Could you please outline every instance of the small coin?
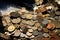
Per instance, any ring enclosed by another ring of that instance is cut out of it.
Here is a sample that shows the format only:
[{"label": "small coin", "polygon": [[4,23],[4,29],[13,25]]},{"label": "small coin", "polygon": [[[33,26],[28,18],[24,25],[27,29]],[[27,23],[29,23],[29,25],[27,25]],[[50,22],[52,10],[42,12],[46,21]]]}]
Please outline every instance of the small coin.
[{"label": "small coin", "polygon": [[9,26],[7,30],[10,32],[14,30],[16,28],[14,27],[16,26],[13,25]]},{"label": "small coin", "polygon": [[33,35],[35,36],[39,34],[39,32],[37,31],[33,31]]}]

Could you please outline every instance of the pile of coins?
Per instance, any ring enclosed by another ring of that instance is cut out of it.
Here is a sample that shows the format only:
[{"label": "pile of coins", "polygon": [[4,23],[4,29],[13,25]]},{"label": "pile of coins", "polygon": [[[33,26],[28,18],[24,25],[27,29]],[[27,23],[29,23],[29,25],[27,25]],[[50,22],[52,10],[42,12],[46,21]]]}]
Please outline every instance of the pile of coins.
[{"label": "pile of coins", "polygon": [[[25,9],[27,8],[23,7],[18,11],[8,13],[10,14],[8,15],[6,15],[2,16],[2,20],[3,26],[4,26],[6,31],[5,32],[4,34],[10,36],[14,37],[13,38],[13,40],[59,40],[60,39],[59,35],[60,37],[60,11],[57,11],[59,8],[55,6],[51,3],[45,4],[43,4],[43,0],[39,1],[41,0],[34,0],[36,1],[35,5],[33,9],[33,11],[29,11]],[[47,5],[50,4],[52,5]],[[10,39],[10,38],[9,37],[9,39]]]}]

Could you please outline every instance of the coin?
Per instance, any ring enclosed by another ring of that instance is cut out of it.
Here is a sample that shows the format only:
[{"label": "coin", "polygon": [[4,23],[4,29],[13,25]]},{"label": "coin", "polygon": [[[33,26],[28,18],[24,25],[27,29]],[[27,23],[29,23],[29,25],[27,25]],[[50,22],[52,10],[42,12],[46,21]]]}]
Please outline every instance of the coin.
[{"label": "coin", "polygon": [[7,30],[10,32],[14,31],[15,27],[14,25],[10,25]]}]

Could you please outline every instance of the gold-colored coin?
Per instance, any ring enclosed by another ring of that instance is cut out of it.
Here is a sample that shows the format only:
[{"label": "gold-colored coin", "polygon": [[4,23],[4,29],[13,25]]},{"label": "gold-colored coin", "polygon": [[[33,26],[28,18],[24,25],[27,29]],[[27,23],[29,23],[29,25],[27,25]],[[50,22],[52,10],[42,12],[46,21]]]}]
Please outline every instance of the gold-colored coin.
[{"label": "gold-colored coin", "polygon": [[14,27],[16,26],[13,25],[9,26],[7,30],[11,32],[12,31],[16,28]]}]

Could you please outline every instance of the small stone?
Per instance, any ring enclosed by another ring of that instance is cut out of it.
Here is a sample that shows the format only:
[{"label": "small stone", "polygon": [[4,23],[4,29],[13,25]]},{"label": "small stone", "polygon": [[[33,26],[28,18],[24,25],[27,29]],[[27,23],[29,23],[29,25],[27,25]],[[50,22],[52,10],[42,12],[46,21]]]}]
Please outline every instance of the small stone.
[{"label": "small stone", "polygon": [[40,33],[37,31],[33,31],[33,35],[36,36]]},{"label": "small stone", "polygon": [[10,32],[14,31],[15,27],[14,25],[10,25],[7,30]]},{"label": "small stone", "polygon": [[45,37],[49,37],[49,34],[48,33],[44,33],[43,36]]},{"label": "small stone", "polygon": [[28,19],[32,19],[32,14],[26,14],[26,18]]},{"label": "small stone", "polygon": [[33,29],[28,29],[28,32],[33,32]]},{"label": "small stone", "polygon": [[32,33],[27,32],[26,35],[28,36],[32,36]]}]

